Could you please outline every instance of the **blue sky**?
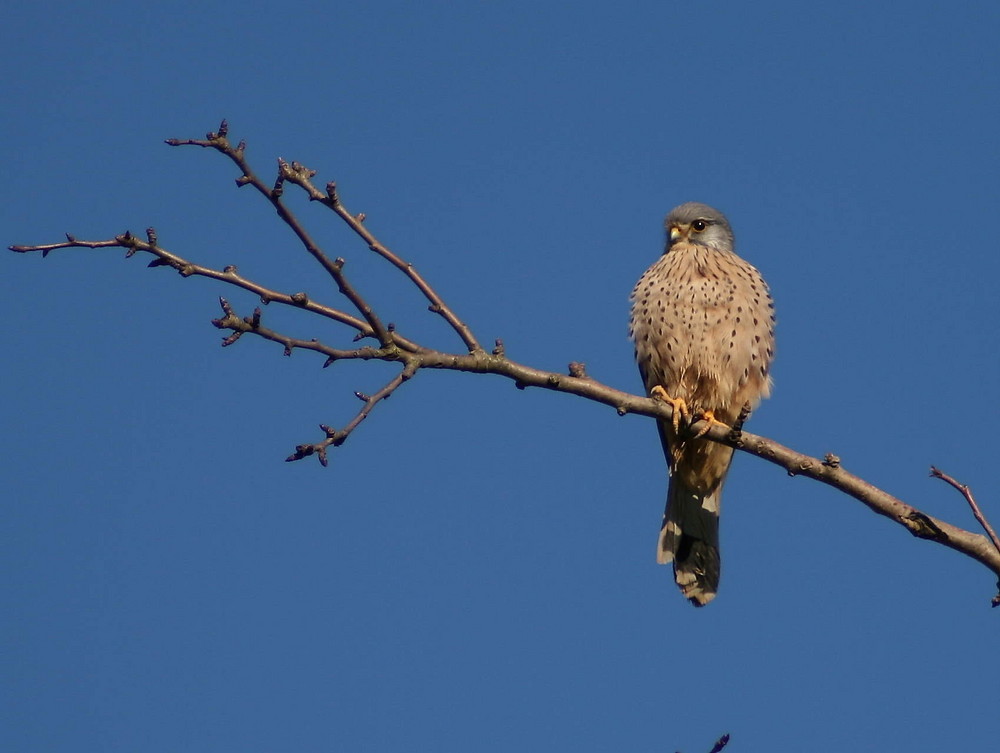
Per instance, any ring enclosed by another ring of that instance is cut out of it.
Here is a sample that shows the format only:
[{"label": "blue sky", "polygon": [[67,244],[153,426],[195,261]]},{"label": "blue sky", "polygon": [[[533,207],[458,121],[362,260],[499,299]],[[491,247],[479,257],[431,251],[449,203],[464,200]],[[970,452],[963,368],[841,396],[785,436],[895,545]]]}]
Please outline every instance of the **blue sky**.
[{"label": "blue sky", "polygon": [[[221,293],[247,314],[254,298],[107,251],[67,251],[41,257],[0,255],[4,355],[2,572],[4,671],[0,748],[11,751],[509,751],[706,750],[725,731],[734,750],[989,750],[1000,692],[994,578],[980,565],[913,537],[844,496],[744,455],[736,458],[723,500],[723,586],[709,608],[691,609],[653,558],[667,476],[652,422],[564,396],[516,389],[499,378],[420,372],[331,456],[330,468],[281,462],[297,443],[317,438],[316,423],[344,424],[358,407],[351,391],[373,392],[394,373],[389,365],[344,363],[321,371],[321,359],[246,338],[224,351],[211,324]],[[838,453],[848,468],[932,514],[973,530],[976,524],[956,492],[926,477],[932,463],[968,483],[1000,525],[995,429],[999,386],[996,319],[1000,5],[986,2],[844,3],[410,3],[56,3],[12,9],[4,28],[2,151],[8,186],[0,222],[4,245],[158,229],[162,245],[184,256],[334,302],[337,293],[258,196],[234,188],[235,169],[217,154],[162,145],[165,137],[200,137],[226,117],[260,173],[272,175],[276,157],[300,160],[338,182],[344,203],[429,279],[485,342],[502,336],[510,358],[551,370],[581,359],[595,378],[622,389],[641,389],[626,334],[628,291],[662,249],[662,216],[683,200],[707,201],[729,214],[741,253],[760,268],[773,289],[779,321],[774,393],[747,427],[809,454]],[[400,278],[318,207],[290,200],[375,306],[409,336],[445,349],[461,346]],[[270,306],[269,325],[341,346],[350,339],[334,326]]]}]

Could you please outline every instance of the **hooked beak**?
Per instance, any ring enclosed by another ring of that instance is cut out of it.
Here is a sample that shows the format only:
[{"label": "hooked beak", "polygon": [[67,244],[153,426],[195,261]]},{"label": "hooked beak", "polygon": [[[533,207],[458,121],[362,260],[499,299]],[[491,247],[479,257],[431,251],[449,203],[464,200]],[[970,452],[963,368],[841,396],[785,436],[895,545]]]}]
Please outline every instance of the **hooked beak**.
[{"label": "hooked beak", "polygon": [[671,224],[668,228],[669,245],[672,245],[686,236],[686,232],[680,226]]}]

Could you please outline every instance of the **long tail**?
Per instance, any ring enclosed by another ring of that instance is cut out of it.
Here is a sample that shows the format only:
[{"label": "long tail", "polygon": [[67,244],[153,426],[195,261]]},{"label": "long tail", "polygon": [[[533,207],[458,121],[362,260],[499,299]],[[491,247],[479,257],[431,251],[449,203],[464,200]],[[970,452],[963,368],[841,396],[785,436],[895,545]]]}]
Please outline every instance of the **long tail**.
[{"label": "long tail", "polygon": [[658,544],[657,561],[662,565],[673,561],[675,579],[684,596],[696,606],[704,606],[716,596],[720,578],[719,517],[722,483],[717,483],[709,493],[698,492],[685,485],[676,472],[670,479],[664,516]]}]

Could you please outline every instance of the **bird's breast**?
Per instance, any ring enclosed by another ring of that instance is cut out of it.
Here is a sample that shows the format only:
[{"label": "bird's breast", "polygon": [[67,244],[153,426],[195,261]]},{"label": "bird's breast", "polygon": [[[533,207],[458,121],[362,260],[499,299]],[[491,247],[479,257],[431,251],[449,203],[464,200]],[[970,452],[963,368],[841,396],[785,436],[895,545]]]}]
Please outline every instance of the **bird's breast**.
[{"label": "bird's breast", "polygon": [[766,286],[755,269],[734,254],[711,253],[701,252],[675,254],[673,250],[659,259],[640,279],[634,290],[631,325],[638,363],[648,389],[659,383],[671,396],[684,398],[705,409],[717,409],[747,401],[754,403],[767,392],[767,370],[773,345],[771,301]]}]

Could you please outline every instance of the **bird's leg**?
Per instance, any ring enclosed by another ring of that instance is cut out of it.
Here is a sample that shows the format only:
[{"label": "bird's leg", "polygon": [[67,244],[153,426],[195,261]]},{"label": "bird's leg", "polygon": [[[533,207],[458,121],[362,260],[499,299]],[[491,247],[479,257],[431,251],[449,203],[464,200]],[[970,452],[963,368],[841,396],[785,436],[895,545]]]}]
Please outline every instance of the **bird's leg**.
[{"label": "bird's leg", "polygon": [[732,431],[732,427],[725,423],[716,419],[712,410],[705,410],[700,412],[696,415],[695,420],[703,420],[707,424],[697,432],[693,438],[697,439],[703,436],[714,426],[722,426]]},{"label": "bird's leg", "polygon": [[680,422],[682,415],[686,420],[690,420],[690,412],[684,399],[670,397],[664,388],[659,385],[654,385],[650,391],[650,395],[655,398],[661,400],[670,404],[673,410],[672,417],[673,428],[675,433],[679,433]]}]

